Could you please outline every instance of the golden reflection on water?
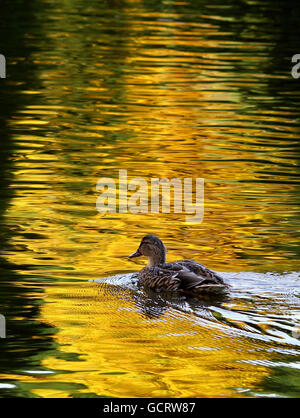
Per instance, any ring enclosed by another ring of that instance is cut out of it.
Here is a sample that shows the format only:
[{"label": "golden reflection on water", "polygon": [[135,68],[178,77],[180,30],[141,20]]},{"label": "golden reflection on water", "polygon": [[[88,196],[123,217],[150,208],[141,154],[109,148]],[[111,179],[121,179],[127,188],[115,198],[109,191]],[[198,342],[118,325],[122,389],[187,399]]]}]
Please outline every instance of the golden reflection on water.
[{"label": "golden reflection on water", "polygon": [[[11,187],[14,193],[4,217],[5,222],[17,231],[5,256],[12,264],[32,266],[19,273],[26,276],[38,274],[47,276],[56,283],[43,286],[45,303],[41,308],[41,319],[59,329],[54,338],[66,352],[77,353],[81,361],[68,361],[50,356],[42,362],[46,368],[73,372],[39,377],[39,382],[63,381],[84,384],[82,392],[110,396],[223,396],[237,394],[236,388],[249,388],[259,383],[270,370],[238,361],[265,358],[267,352],[255,349],[257,342],[246,339],[237,340],[217,330],[202,327],[192,315],[172,315],[172,308],[156,319],[147,318],[137,310],[130,294],[110,294],[86,280],[136,270],[143,264],[134,264],[127,259],[143,235],[150,232],[158,234],[167,244],[169,261],[178,258],[193,258],[219,271],[279,271],[300,269],[297,255],[298,189],[296,173],[297,156],[293,147],[298,128],[293,110],[260,108],[259,104],[273,99],[263,79],[277,77],[257,70],[266,65],[269,43],[221,42],[225,52],[219,54],[220,42],[225,35],[218,26],[218,16],[211,16],[202,24],[186,21],[181,14],[147,12],[138,1],[135,10],[123,8],[126,24],[116,17],[114,25],[120,24],[121,34],[106,35],[112,21],[92,15],[90,5],[87,11],[90,39],[88,43],[79,29],[80,16],[75,10],[67,16],[55,9],[55,1],[53,18],[45,19],[45,30],[49,45],[35,39],[39,47],[31,58],[37,66],[40,90],[24,90],[24,94],[35,96],[33,103],[18,112],[10,121],[16,147],[14,154],[14,177]],[[101,177],[118,178],[119,169],[127,169],[130,177],[142,177],[149,182],[152,177],[205,178],[205,214],[203,224],[185,224],[185,214],[99,214],[96,210],[96,182]],[[31,392],[40,396],[69,396],[69,391],[37,386]],[[261,95],[254,104],[244,92],[254,78]],[[237,71],[236,59],[248,61],[248,70]],[[239,55],[226,53],[226,46],[237,48]],[[73,55],[80,44],[82,56]],[[27,376],[23,381],[34,382],[36,378]],[[80,284],[66,281],[79,278]]]},{"label": "golden reflection on water", "polygon": [[[80,361],[74,362],[67,361],[50,356],[43,364],[46,369],[69,371],[73,373],[47,377],[48,382],[59,380],[66,382],[77,382],[87,386],[81,392],[116,397],[164,397],[239,396],[237,389],[249,388],[261,381],[269,373],[265,366],[254,366],[241,360],[266,359],[266,353],[256,351],[252,342],[233,340],[231,335],[227,335],[217,329],[209,329],[202,325],[202,317],[177,312],[167,308],[159,317],[148,317],[138,312],[132,298],[128,293],[119,289],[117,294],[110,295],[109,289],[98,287],[93,283],[85,286],[71,286],[64,295],[64,289],[54,286],[47,289],[49,301],[43,307],[43,317],[58,327],[60,331],[56,338],[65,352],[78,354]],[[212,319],[211,314],[203,308],[203,319]],[[58,391],[54,396],[68,396],[68,392],[62,393]],[[34,391],[40,395],[39,388]]]}]

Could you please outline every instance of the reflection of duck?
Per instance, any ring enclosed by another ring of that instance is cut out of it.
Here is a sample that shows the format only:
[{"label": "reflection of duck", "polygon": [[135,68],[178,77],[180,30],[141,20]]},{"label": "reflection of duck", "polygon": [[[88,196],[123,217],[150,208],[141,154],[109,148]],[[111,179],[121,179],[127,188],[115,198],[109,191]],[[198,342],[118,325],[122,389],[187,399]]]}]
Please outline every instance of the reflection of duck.
[{"label": "reflection of duck", "polygon": [[[110,279],[116,279],[114,284],[103,281],[96,281],[99,285],[99,298],[102,300],[110,300],[109,304],[117,303],[118,309],[115,310],[117,315],[123,315],[123,311],[119,306],[126,306],[132,312],[138,312],[148,319],[155,320],[166,314],[171,310],[170,316],[172,316],[179,312],[191,314],[192,313],[198,317],[214,321],[216,320],[210,309],[213,305],[221,307],[223,302],[228,301],[226,294],[222,294],[217,297],[201,299],[179,292],[164,292],[166,291],[156,292],[155,290],[145,287],[139,289],[134,286],[134,288],[124,287],[124,283],[121,288],[119,284],[120,277],[115,276]],[[132,302],[134,302],[136,310],[132,306]],[[123,303],[118,302],[119,298]],[[135,273],[131,276],[135,277]]]},{"label": "reflection of duck", "polygon": [[199,301],[199,298],[187,296],[182,293],[158,292],[148,288],[143,288],[141,292],[137,293],[132,293],[132,296],[139,311],[146,317],[150,319],[156,319],[167,312],[170,309],[186,313],[193,313],[197,315],[210,320],[215,320],[209,309],[210,306],[221,306],[223,301],[226,301],[227,299],[225,294],[213,298],[213,301],[211,298]]},{"label": "reflection of duck", "polygon": [[183,260],[170,263],[166,263],[166,248],[161,240],[156,235],[148,235],[143,238],[137,251],[128,257],[132,258],[144,255],[148,258],[148,265],[139,272],[139,284],[154,290],[171,291],[179,291],[193,295],[215,295],[224,293],[229,287],[217,273],[192,260]]}]

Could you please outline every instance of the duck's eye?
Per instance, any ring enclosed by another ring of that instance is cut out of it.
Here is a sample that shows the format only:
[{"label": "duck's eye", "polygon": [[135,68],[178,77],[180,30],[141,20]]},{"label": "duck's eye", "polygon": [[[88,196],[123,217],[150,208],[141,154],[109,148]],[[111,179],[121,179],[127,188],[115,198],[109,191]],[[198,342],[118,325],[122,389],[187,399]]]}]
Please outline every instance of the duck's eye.
[{"label": "duck's eye", "polygon": [[142,246],[142,251],[144,252],[149,250],[150,249],[150,245],[147,243],[143,243]]}]

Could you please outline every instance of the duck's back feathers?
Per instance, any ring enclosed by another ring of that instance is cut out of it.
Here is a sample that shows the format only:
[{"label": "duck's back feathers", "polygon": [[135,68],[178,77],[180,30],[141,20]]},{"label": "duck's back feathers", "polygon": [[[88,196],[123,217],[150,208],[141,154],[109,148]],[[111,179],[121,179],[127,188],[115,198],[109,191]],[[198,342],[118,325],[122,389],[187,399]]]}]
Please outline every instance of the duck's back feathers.
[{"label": "duck's back feathers", "polygon": [[177,275],[177,271],[168,270],[164,269],[159,266],[150,268],[145,266],[139,273],[139,284],[148,288],[158,290],[175,291],[179,290],[181,279]]},{"label": "duck's back feathers", "polygon": [[174,291],[180,291],[192,294],[217,294],[224,293],[228,288],[221,277],[211,270],[192,260],[183,260],[171,263],[167,263],[150,268],[146,267],[139,273],[140,278],[139,283],[144,286],[148,287],[152,289]]},{"label": "duck's back feathers", "polygon": [[193,260],[180,260],[172,263],[168,263],[165,265],[170,266],[170,269],[172,269],[176,266],[180,267],[180,269],[185,269],[192,272],[197,276],[199,276],[208,280],[209,282],[219,284],[217,283],[222,284],[224,283],[222,278],[215,272],[209,269],[197,262]]}]

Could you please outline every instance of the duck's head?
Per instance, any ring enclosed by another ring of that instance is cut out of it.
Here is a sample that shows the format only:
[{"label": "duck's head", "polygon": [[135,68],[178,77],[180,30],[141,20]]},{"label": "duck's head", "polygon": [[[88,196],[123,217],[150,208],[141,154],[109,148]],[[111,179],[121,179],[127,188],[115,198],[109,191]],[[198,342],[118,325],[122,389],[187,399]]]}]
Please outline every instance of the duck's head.
[{"label": "duck's head", "polygon": [[162,241],[158,237],[154,235],[146,235],[142,240],[137,251],[130,255],[129,258],[133,258],[141,256],[146,256],[148,259],[148,267],[153,267],[159,264],[164,264],[166,260],[166,248]]}]

